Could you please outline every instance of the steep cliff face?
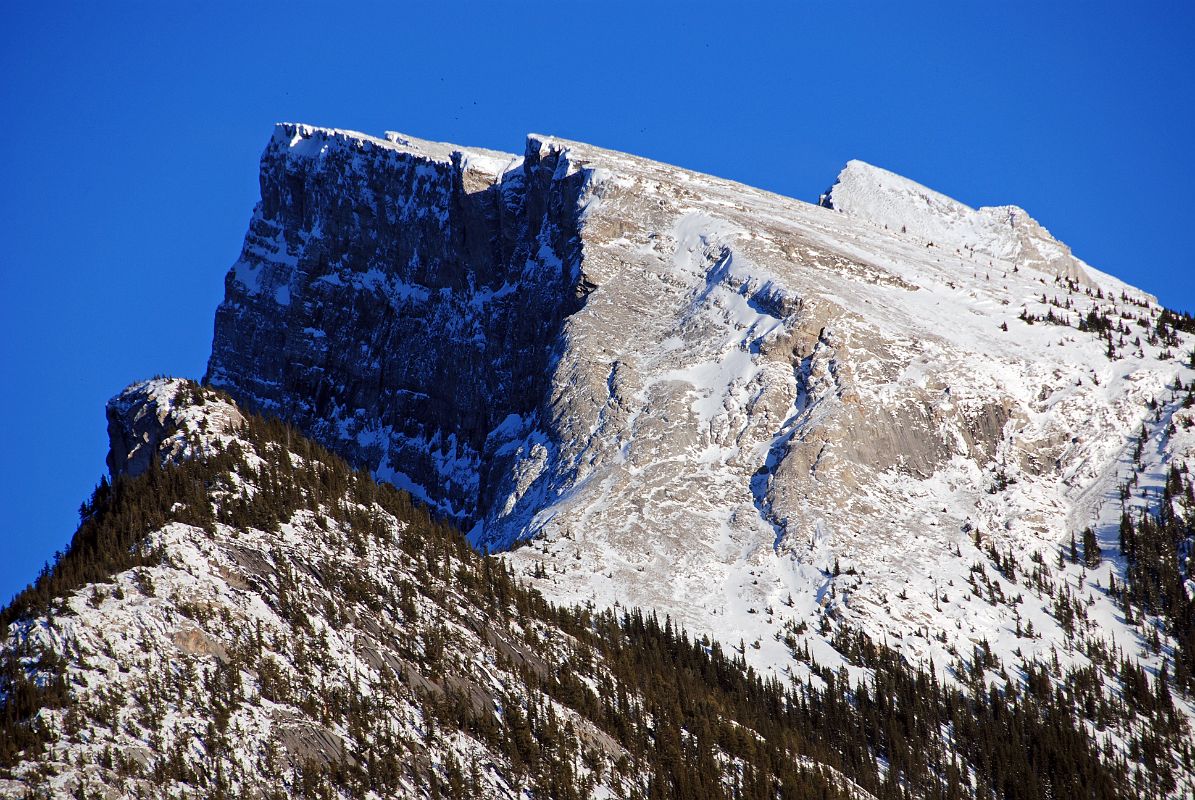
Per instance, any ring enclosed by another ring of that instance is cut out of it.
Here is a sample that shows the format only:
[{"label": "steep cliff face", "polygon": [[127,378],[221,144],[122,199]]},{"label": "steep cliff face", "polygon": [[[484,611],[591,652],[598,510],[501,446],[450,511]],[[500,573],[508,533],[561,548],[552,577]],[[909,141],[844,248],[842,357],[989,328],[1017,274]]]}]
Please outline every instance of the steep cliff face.
[{"label": "steep cliff face", "polygon": [[581,305],[586,290],[580,268],[578,219],[583,210],[586,174],[570,167],[558,148],[532,141],[525,158],[482,150],[457,149],[391,134],[386,140],[298,125],[279,125],[261,160],[261,196],[240,257],[226,278],[226,297],[217,312],[209,382],[229,389],[252,408],[278,414],[394,484],[411,489],[441,511],[466,521],[474,520],[493,492],[488,479],[495,449],[488,437],[508,416],[526,414],[540,401],[563,318]]}]

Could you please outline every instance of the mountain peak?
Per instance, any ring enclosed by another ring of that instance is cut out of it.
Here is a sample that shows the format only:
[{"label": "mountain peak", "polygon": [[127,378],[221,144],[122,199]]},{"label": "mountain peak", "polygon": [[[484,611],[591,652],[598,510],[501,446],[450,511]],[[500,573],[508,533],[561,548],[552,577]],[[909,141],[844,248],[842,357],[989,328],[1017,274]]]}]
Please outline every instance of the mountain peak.
[{"label": "mountain peak", "polygon": [[894,200],[901,195],[919,197],[926,205],[952,209],[956,207],[972,210],[960,202],[897,173],[858,159],[847,160],[834,183],[818,200],[822,206],[838,210],[845,210],[844,205],[858,207],[865,195],[869,194]]},{"label": "mountain peak", "polygon": [[819,197],[819,204],[861,220],[923,240],[929,245],[985,255],[1019,268],[1030,268],[1086,286],[1096,286],[1090,267],[1073,255],[1069,247],[1056,239],[1023,209],[1014,205],[975,208],[890,171],[859,160],[850,160],[843,168],[832,187]]},{"label": "mountain peak", "polygon": [[[112,475],[83,505],[71,549],[0,614],[0,796],[51,793],[175,796],[640,797],[663,792],[687,796],[754,786],[765,796],[989,796],[1012,775],[1025,796],[1127,797],[1148,773],[1150,797],[1190,796],[1189,723],[1195,719],[1195,607],[1190,602],[1195,498],[1195,319],[1164,310],[1078,260],[1019,206],[974,208],[876,166],[850,161],[817,206],[643,158],[533,133],[521,157],[415,139],[282,124],[262,155],[261,196],[217,314],[207,386],[166,378],[133,385],[108,404]],[[742,674],[738,698],[700,693],[707,677]],[[901,725],[916,687],[922,725],[908,737],[881,738]],[[844,764],[858,792],[809,785]],[[810,774],[769,778],[751,754],[772,765],[809,764]],[[808,734],[833,735],[807,756],[785,750]]]},{"label": "mountain peak", "polygon": [[131,385],[108,402],[106,409],[110,447],[106,463],[114,478],[123,474],[134,477],[146,471],[155,462],[160,466],[207,454],[220,443],[224,445],[244,422],[244,417],[232,402],[220,393],[186,379],[156,378]]}]

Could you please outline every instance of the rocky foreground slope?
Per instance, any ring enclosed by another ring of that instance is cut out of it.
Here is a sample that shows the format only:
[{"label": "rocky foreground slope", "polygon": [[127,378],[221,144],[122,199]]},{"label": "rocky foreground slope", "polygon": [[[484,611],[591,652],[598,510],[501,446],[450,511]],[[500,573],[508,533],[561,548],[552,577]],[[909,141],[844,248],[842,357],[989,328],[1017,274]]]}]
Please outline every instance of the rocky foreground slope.
[{"label": "rocky foreground slope", "polygon": [[[556,610],[512,579],[501,563],[475,554],[460,534],[434,521],[400,492],[384,487],[284,426],[243,415],[228,399],[187,381],[157,380],[131,387],[109,405],[113,477],[83,508],[83,522],[69,550],[3,613],[0,749],[0,795],[8,797],[516,797],[524,788],[538,797],[654,797],[663,781],[716,795],[737,781],[800,797],[870,797],[832,766],[820,766],[810,756],[830,753],[824,743],[799,735],[796,720],[764,720],[763,711],[782,697],[716,653],[712,656],[640,614],[621,623],[580,609]],[[667,657],[671,690],[644,692],[643,675],[660,670]],[[689,671],[699,669],[729,672],[720,689]],[[679,724],[701,714],[695,741],[685,742]],[[738,727],[768,733],[767,743],[741,738]],[[679,714],[669,734],[661,714]]]},{"label": "rocky foreground slope", "polygon": [[865,684],[829,669],[815,669],[819,686],[764,681],[710,640],[692,641],[672,623],[636,610],[619,616],[579,607],[554,608],[510,574],[501,560],[480,556],[455,532],[413,505],[409,496],[375,481],[281,424],[245,415],[226,397],[187,381],[157,380],[131,387],[109,405],[113,475],[81,509],[82,523],[69,549],[0,615],[0,797],[218,797],[855,798],[1002,796],[1132,796],[1129,765],[1102,752],[1069,704],[1038,688],[1014,701],[983,686],[951,687],[860,636],[841,635],[836,644],[870,675]]}]

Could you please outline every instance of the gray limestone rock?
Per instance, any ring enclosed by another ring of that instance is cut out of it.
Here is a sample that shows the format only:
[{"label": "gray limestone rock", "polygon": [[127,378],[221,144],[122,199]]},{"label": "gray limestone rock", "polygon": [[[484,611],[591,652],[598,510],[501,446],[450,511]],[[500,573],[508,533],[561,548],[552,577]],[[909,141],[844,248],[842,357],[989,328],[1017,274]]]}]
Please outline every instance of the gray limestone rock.
[{"label": "gray limestone rock", "polygon": [[229,438],[245,420],[236,407],[219,398],[216,394],[189,381],[159,378],[130,385],[106,405],[109,441],[107,465],[113,479],[122,474],[135,478],[155,464],[159,466],[193,456],[196,448],[209,449],[215,440]]},{"label": "gray limestone rock", "polygon": [[[521,157],[413,140],[283,124],[262,158],[262,197],[217,315],[208,379],[252,408],[280,415],[356,464],[410,491],[465,527],[473,543],[527,569],[556,600],[649,606],[729,642],[754,629],[768,660],[773,630],[757,611],[796,596],[795,615],[830,605],[878,635],[928,623],[934,604],[903,586],[920,575],[966,577],[968,530],[980,529],[1003,549],[1049,552],[1112,486],[1117,459],[1145,413],[1144,401],[1174,383],[1171,366],[1150,356],[1129,370],[1106,371],[1105,343],[1070,326],[1029,326],[1017,318],[1023,307],[1043,315],[1042,292],[1074,293],[1077,310],[1126,294],[1148,310],[1149,297],[1085,266],[1025,215],[971,208],[872,166],[851,162],[824,208],[629,155],[535,135]],[[839,562],[856,570],[850,605],[835,602]],[[986,637],[986,622],[971,620],[942,634]]]},{"label": "gray limestone rock", "polygon": [[261,196],[240,258],[226,277],[226,299],[218,309],[208,380],[253,409],[282,416],[352,460],[466,523],[478,519],[493,495],[494,468],[503,430],[535,411],[542,397],[564,318],[579,307],[590,287],[580,270],[578,223],[584,174],[568,169],[559,146],[531,144],[524,159],[488,151],[457,149],[392,134],[385,140],[297,125],[279,125],[261,161]]}]

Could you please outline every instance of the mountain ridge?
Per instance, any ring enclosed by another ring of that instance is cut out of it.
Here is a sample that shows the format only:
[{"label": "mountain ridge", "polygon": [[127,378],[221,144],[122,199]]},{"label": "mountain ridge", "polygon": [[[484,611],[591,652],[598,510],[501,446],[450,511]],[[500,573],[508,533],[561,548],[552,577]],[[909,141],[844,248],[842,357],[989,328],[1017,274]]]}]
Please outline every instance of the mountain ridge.
[{"label": "mountain ridge", "polygon": [[[664,625],[644,638],[649,647],[717,648],[762,685],[796,687],[791,709],[823,707],[854,725],[860,741],[837,740],[863,772],[820,761],[877,797],[903,781],[980,796],[978,761],[946,763],[954,744],[989,766],[993,747],[1010,763],[1066,742],[1104,762],[1110,775],[1075,762],[1054,777],[1076,790],[1177,798],[1193,790],[1189,733],[1195,717],[1195,493],[1195,321],[1087,265],[1015,206],[976,210],[863,162],[850,162],[820,207],[634,156],[532,134],[522,157],[387,134],[385,138],[289,123],[276,128],[261,159],[261,194],[240,256],[226,276],[204,388],[163,383],[135,386],[109,404],[111,487],[196,470],[209,497],[167,481],[152,491],[149,540],[202,551],[213,527],[231,552],[242,535],[263,545],[289,524],[288,552],[271,567],[333,607],[348,602],[299,556],[310,545],[364,569],[393,568],[399,555],[355,542],[377,519],[356,513],[394,486],[462,530],[477,554],[454,557],[526,584],[552,607],[599,615],[610,635],[640,608]],[[945,698],[935,710],[915,709],[931,763],[921,763],[851,714],[870,707],[869,685]],[[103,584],[101,568],[55,567],[32,591],[48,622],[78,582]],[[267,606],[283,602],[273,585],[248,584],[220,558],[210,590],[265,592]],[[1028,740],[988,740],[998,715],[1024,701]],[[119,537],[129,585],[155,551]],[[89,543],[99,496],[83,506],[80,553]],[[173,529],[172,491],[199,515]],[[259,444],[237,440],[258,412],[282,423],[251,422]],[[402,601],[374,575],[383,610]],[[51,676],[73,651],[46,652]],[[981,790],[1017,798],[1021,782]],[[280,512],[255,501],[258,490],[282,503]],[[308,605],[335,630],[336,612]],[[10,631],[9,652],[20,652],[22,631]],[[336,492],[366,492],[342,508]],[[359,472],[316,465],[341,458]]]},{"label": "mountain ridge", "polygon": [[985,206],[974,208],[907,178],[860,160],[852,159],[844,167],[833,186],[819,197],[817,204],[884,227],[921,238],[930,246],[961,248],[1021,264],[1035,265],[1053,275],[1089,288],[1104,287],[1115,293],[1131,292],[1137,297],[1156,304],[1157,298],[1093,268],[1073,255],[1069,247],[1056,239],[1024,209],[1016,205]]},{"label": "mountain ridge", "polygon": [[[909,659],[945,669],[977,641],[988,641],[1000,658],[1027,665],[1071,644],[1046,590],[1031,586],[1028,608],[1023,577],[1090,526],[1109,555],[1103,569],[1124,576],[1116,551],[1123,481],[1137,481],[1129,511],[1153,506],[1169,465],[1190,461],[1195,441],[1181,420],[1192,371],[1190,327],[1140,292],[1082,263],[1033,221],[951,202],[937,244],[916,233],[936,218],[904,178],[892,204],[834,211],[694,172],[574,142],[532,137],[523,163],[482,181],[502,202],[478,225],[458,166],[445,171],[436,189],[359,157],[335,156],[336,204],[320,217],[321,172],[288,167],[285,151],[266,149],[263,182],[285,173],[308,216],[294,219],[284,205],[264,209],[262,221],[287,232],[285,256],[260,256],[305,306],[280,315],[268,292],[249,297],[232,279],[217,322],[209,378],[235,396],[286,418],[379,477],[408,488],[463,524],[476,547],[499,553],[557,602],[654,608],[725,643],[748,640],[747,656],[759,670],[801,676],[779,628],[858,626],[876,640],[898,641]],[[1106,629],[1089,633],[1137,650],[1145,633],[1121,618],[1107,578],[1062,565]],[[975,591],[944,605],[980,566],[1011,553],[1019,564],[992,603],[976,606]],[[397,235],[420,230],[423,251],[383,262],[336,242]],[[451,375],[430,409],[386,394],[424,388],[403,384],[408,363]],[[374,184],[386,180],[385,209],[422,209],[409,224],[374,229],[356,224],[380,215]],[[839,206],[873,198],[876,169],[838,186]],[[506,373],[512,331],[533,378]],[[405,288],[413,262],[437,280],[426,293]],[[823,664],[839,658],[828,633],[808,638]],[[328,353],[363,353],[375,366],[344,369]],[[263,334],[290,331],[268,348],[237,351]],[[1130,458],[1144,426],[1150,461]],[[469,398],[466,414],[443,415],[456,398]],[[399,339],[379,339],[378,330],[408,325]],[[1145,661],[1160,670],[1161,655],[1142,652]]]}]

